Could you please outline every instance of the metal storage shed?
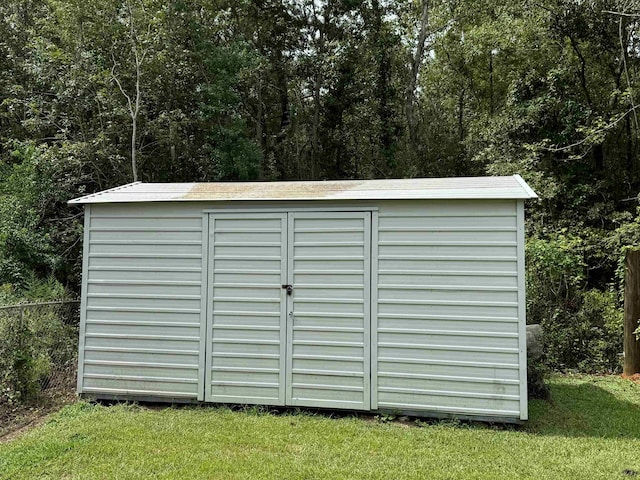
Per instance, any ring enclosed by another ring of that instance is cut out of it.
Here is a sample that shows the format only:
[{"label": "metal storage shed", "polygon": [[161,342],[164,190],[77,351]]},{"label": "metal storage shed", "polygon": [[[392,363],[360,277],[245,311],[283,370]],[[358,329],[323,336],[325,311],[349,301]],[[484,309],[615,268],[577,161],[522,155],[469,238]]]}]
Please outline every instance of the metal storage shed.
[{"label": "metal storage shed", "polygon": [[78,393],[100,398],[127,398],[320,407],[370,411],[387,410],[424,415],[444,415],[517,421],[527,419],[524,257],[524,200],[537,196],[518,175],[509,177],[262,183],[135,183],[75,199],[69,203],[85,205],[84,252],[78,378]]}]

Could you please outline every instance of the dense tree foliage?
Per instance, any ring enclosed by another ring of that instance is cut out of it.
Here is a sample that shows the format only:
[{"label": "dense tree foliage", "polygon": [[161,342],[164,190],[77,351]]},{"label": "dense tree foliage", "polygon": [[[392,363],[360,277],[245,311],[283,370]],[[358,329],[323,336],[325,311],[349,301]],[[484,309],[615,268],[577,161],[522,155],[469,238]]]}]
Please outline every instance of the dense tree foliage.
[{"label": "dense tree foliage", "polygon": [[64,203],[70,197],[132,181],[284,180],[471,175],[520,173],[542,197],[528,205],[530,320],[549,324],[549,331],[568,336],[551,355],[550,363],[559,368],[585,366],[584,352],[598,343],[602,355],[596,368],[614,368],[619,336],[618,262],[622,248],[640,240],[640,221],[636,216],[640,177],[639,128],[637,106],[640,54],[640,6],[625,0],[541,0],[534,2],[480,0],[184,0],[165,2],[156,0],[18,0],[0,3],[0,282],[16,289],[52,274],[72,291],[78,288],[81,214]]}]

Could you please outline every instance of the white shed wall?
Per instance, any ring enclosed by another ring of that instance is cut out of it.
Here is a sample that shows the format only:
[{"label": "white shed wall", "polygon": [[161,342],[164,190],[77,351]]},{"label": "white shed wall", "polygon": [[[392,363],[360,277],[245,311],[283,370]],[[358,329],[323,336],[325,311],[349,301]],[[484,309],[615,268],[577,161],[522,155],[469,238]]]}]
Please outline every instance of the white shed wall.
[{"label": "white shed wall", "polygon": [[105,205],[91,205],[86,224],[85,241],[85,261],[82,324],[83,337],[80,341],[79,391],[86,393],[95,393],[186,398],[197,399],[202,375],[200,371],[201,281],[201,245],[202,215],[196,210],[168,205]]},{"label": "white shed wall", "polygon": [[321,202],[176,202],[121,204],[93,204],[87,220],[85,288],[81,330],[79,391],[98,396],[124,395],[204,400],[206,316],[206,268],[202,252],[204,210],[233,210],[280,211],[332,208],[372,211],[371,408],[526,419],[526,363],[524,329],[524,249],[522,200],[407,200],[403,201]]},{"label": "white shed wall", "polygon": [[430,201],[381,205],[378,220],[378,250],[374,268],[377,272],[377,332],[373,357],[376,361],[373,382],[377,408],[428,411],[489,416],[521,416],[521,391],[520,338],[517,216],[517,201]]}]

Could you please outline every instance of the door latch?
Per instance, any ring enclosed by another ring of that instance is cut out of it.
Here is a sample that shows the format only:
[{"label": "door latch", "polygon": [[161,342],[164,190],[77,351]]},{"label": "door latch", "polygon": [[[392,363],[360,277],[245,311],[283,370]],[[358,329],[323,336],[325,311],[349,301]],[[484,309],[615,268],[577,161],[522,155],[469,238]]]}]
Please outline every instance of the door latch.
[{"label": "door latch", "polygon": [[284,290],[285,288],[288,296],[292,295],[293,288],[292,285],[282,285],[282,287]]}]

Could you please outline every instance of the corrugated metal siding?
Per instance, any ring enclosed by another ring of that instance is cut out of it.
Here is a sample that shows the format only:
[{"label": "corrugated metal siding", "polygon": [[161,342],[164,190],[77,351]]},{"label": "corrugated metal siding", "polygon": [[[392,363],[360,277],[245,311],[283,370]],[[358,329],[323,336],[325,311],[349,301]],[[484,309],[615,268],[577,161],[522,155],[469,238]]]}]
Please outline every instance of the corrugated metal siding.
[{"label": "corrugated metal siding", "polygon": [[[205,383],[226,381],[211,366],[246,368],[250,358],[268,361],[258,380],[248,371],[229,381],[277,383],[278,398],[273,391],[255,403],[282,403],[287,385],[284,362],[291,357],[291,369],[336,368],[334,359],[312,360],[310,352],[296,352],[293,336],[286,348],[286,302],[269,304],[280,309],[280,317],[250,315],[217,318],[234,322],[258,322],[261,326],[276,327],[268,322],[280,318],[279,342],[266,344],[207,344],[208,368],[205,368],[205,312],[207,307],[218,308],[202,291],[236,298],[289,283],[314,286],[306,294],[353,294],[346,288],[343,292],[323,289],[322,285],[358,285],[366,282],[361,269],[349,266],[350,259],[338,259],[336,264],[326,258],[304,259],[304,264],[288,266],[295,271],[277,275],[282,262],[269,260],[276,247],[278,231],[217,232],[228,236],[220,241],[240,247],[239,242],[265,243],[264,247],[244,245],[244,263],[233,264],[233,259],[214,259],[209,268],[221,269],[208,287],[203,271],[202,244],[210,239],[203,235],[203,211],[214,208],[228,217],[241,217],[248,209],[280,210],[279,221],[288,214],[303,215],[300,209],[372,210],[371,408],[526,418],[523,252],[515,244],[523,241],[522,201],[265,202],[224,204],[190,202],[93,205],[87,222],[85,336],[80,345],[79,391],[104,395],[136,395],[158,398],[179,397],[204,399]],[[280,243],[280,252],[289,242],[361,242],[360,232],[341,230],[333,220],[328,225],[293,227],[316,229]],[[360,350],[345,352],[343,347],[322,345],[320,355],[360,358]],[[311,305],[294,306],[299,326],[324,327],[313,323],[318,317],[300,315]],[[236,389],[227,401],[250,403],[257,391]],[[231,332],[258,335],[257,340],[271,341],[275,330],[251,331],[246,329]],[[321,320],[334,327],[367,328],[366,322],[362,325],[332,323],[337,318],[326,315]],[[308,246],[304,256],[323,257],[323,245]],[[252,357],[209,356],[213,345],[214,353],[250,353]],[[246,292],[232,292],[221,284],[243,284]],[[319,342],[325,333],[299,331]],[[343,315],[351,310],[337,311],[340,322],[357,318]],[[237,301],[245,312],[260,305]],[[296,377],[295,383],[308,383],[306,377]],[[206,398],[208,401],[224,401],[224,396]],[[361,367],[365,383],[368,379],[366,366]],[[334,267],[342,273],[322,273]],[[339,367],[353,368],[352,362]],[[274,378],[266,381],[262,373]]]},{"label": "corrugated metal siding", "polygon": [[286,280],[286,213],[239,213],[230,215],[212,214],[209,220],[209,269],[212,295],[208,300],[211,311],[207,359],[207,383],[206,400],[216,402],[283,405],[285,394],[284,386],[285,370],[285,300],[282,285]]},{"label": "corrugated metal siding", "polygon": [[370,306],[369,302],[370,284],[370,212],[330,212],[314,213],[294,212],[289,214],[289,278],[293,286],[293,293],[289,299],[291,314],[288,319],[288,335],[290,350],[288,361],[287,392],[287,403],[296,406],[331,407],[369,410],[370,394]]},{"label": "corrugated metal siding", "polygon": [[432,201],[423,203],[385,204],[379,213],[377,265],[377,326],[376,339],[374,393],[379,408],[422,410],[467,414],[510,416],[520,416],[520,386],[516,201],[466,201],[446,202]]},{"label": "corrugated metal siding", "polygon": [[81,392],[92,393],[197,398],[199,386],[203,380],[199,378],[200,340],[201,232],[202,226],[201,215],[187,212],[179,207],[97,205],[92,207],[88,222],[88,237],[84,332],[81,353],[82,373]]}]

